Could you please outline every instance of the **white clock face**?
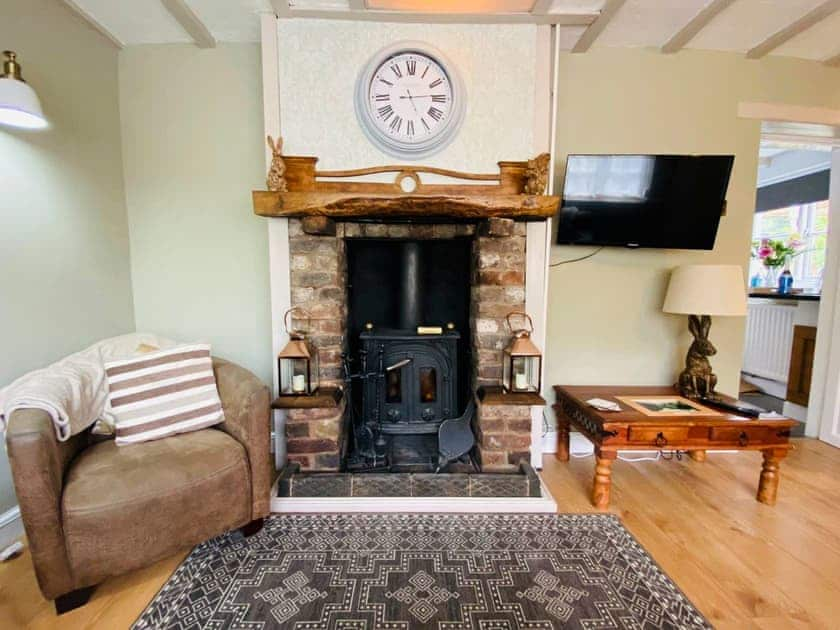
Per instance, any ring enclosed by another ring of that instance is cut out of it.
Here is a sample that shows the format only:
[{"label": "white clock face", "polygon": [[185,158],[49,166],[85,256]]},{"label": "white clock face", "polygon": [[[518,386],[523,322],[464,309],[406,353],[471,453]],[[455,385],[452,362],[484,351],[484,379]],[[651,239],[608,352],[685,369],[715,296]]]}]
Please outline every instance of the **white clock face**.
[{"label": "white clock face", "polygon": [[419,143],[434,137],[446,127],[452,106],[452,86],[448,75],[438,62],[428,56],[413,52],[406,52],[386,59],[376,70],[368,87],[368,102],[376,128],[380,133],[407,143]]},{"label": "white clock face", "polygon": [[356,98],[357,114],[368,137],[382,149],[390,154],[413,159],[437,152],[457,131],[463,111],[464,95],[462,85],[453,68],[438,51],[417,42],[404,42],[381,51],[372,59],[358,80]]}]

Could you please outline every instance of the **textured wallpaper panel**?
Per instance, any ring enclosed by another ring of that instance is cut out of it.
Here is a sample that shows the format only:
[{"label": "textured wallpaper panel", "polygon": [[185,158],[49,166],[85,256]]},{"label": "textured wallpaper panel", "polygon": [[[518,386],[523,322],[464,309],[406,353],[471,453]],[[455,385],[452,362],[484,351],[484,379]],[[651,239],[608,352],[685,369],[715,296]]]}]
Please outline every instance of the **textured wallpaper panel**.
[{"label": "textured wallpaper panel", "polygon": [[494,172],[498,160],[523,160],[535,155],[533,138],[536,49],[536,27],[532,25],[431,25],[308,20],[279,20],[281,123],[285,143],[284,153],[292,155],[317,155],[321,169],[351,168],[396,162],[395,158],[381,152],[366,138],[356,118],[353,104],[356,78],[370,57],[382,48],[402,40],[420,40],[442,50],[460,70],[466,89],[466,113],[460,132],[439,154],[421,159],[419,163],[470,171]]}]

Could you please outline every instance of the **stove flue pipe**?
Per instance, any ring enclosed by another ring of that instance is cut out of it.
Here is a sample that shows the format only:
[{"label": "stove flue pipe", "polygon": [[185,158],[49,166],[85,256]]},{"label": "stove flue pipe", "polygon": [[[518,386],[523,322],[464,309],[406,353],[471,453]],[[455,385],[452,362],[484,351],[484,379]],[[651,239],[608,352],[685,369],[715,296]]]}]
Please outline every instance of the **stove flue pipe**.
[{"label": "stove flue pipe", "polygon": [[403,246],[402,256],[403,260],[402,273],[402,288],[400,311],[400,329],[415,331],[420,324],[422,313],[421,296],[423,292],[422,265],[420,242],[405,242]]}]

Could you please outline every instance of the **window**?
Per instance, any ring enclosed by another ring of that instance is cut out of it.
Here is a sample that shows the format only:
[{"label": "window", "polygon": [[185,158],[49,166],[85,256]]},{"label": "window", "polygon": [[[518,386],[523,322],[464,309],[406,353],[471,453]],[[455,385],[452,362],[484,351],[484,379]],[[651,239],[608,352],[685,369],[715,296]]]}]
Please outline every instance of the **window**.
[{"label": "window", "polygon": [[[812,203],[756,213],[753,228],[753,240],[760,240],[765,238],[787,240],[794,237],[800,238],[804,244],[802,253],[793,258],[790,269],[794,277],[794,287],[816,290],[821,289],[823,270],[825,265],[829,204],[828,200]],[[763,267],[759,260],[751,260],[750,277],[762,273]]]}]

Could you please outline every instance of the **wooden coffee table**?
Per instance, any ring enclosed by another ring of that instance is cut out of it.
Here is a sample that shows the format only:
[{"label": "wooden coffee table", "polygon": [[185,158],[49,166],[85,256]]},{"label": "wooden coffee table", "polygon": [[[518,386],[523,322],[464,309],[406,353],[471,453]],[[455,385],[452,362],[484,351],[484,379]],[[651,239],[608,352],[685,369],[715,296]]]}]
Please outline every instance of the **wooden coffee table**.
[{"label": "wooden coffee table", "polygon": [[[732,450],[759,451],[764,455],[756,500],[769,505],[775,504],[779,480],[779,464],[792,446],[790,442],[791,429],[797,422],[787,418],[765,419],[750,419],[715,409],[715,415],[648,416],[621,401],[617,397],[672,396],[679,395],[673,387],[554,386],[557,401],[554,407],[558,422],[557,460],[569,461],[569,428],[577,429],[594,444],[596,461],[592,503],[598,508],[606,508],[610,502],[611,466],[619,451],[653,449],[672,451],[685,449],[693,461],[702,462],[708,450]],[[585,402],[593,397],[618,402],[622,411],[602,413]]]}]

